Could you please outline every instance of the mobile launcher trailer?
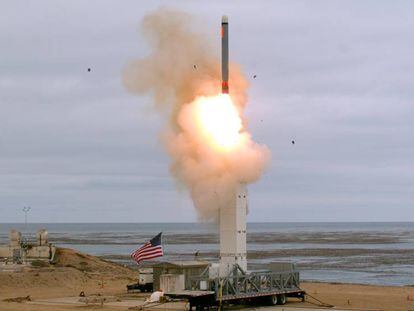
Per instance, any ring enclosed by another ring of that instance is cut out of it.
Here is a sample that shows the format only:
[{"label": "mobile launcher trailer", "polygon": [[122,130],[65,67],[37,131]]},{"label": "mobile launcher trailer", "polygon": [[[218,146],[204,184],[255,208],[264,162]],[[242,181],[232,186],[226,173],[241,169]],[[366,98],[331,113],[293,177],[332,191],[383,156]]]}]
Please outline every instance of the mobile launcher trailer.
[{"label": "mobile launcher trailer", "polygon": [[[217,306],[221,309],[225,304],[256,303],[267,302],[272,305],[279,304],[285,304],[288,297],[294,297],[304,300],[305,292],[299,288],[300,283],[299,272],[292,263],[269,263],[269,270],[247,271],[246,218],[247,214],[248,196],[246,185],[240,183],[234,194],[234,199],[224,208],[219,209],[220,262],[206,265],[201,273],[190,275],[184,285],[176,286],[162,286],[165,296],[172,298],[179,298],[189,300],[190,308],[203,309],[204,307]],[[172,280],[176,277],[171,275]]]},{"label": "mobile launcher trailer", "polygon": [[199,276],[190,278],[188,287],[182,291],[166,292],[165,296],[174,299],[184,299],[188,301],[190,305],[190,310],[203,310],[204,308],[217,307],[221,310],[225,305],[232,304],[255,304],[282,305],[286,303],[288,297],[297,298],[304,301],[305,293],[299,286],[300,282],[299,273],[293,264],[282,263],[280,264],[275,263],[273,268],[282,267],[281,271],[263,270],[246,273],[236,264],[233,270],[225,277],[220,277],[216,271],[216,265],[212,264]]}]

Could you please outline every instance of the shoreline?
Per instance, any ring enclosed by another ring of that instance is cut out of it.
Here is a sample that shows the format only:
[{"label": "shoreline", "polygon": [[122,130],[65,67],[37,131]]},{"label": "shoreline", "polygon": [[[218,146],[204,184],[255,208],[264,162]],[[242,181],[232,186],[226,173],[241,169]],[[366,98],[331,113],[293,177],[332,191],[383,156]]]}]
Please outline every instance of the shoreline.
[{"label": "shoreline", "polygon": [[412,287],[414,291],[414,284],[406,285],[394,285],[374,284],[356,283],[354,282],[350,283],[346,282],[328,281],[308,280],[301,280],[301,283],[323,284],[334,285],[346,285],[365,286],[384,287],[406,288],[408,288]]}]

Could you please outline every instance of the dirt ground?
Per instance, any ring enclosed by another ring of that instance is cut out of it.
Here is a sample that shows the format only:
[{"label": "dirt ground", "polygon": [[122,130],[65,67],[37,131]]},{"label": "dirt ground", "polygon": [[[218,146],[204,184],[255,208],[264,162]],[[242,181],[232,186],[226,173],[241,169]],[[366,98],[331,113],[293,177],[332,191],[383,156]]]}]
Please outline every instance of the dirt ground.
[{"label": "dirt ground", "polygon": [[[101,310],[128,310],[128,306],[124,308],[106,306],[102,306],[51,305],[38,305],[32,304],[23,299],[15,298],[29,296],[32,301],[43,299],[77,296],[83,291],[87,295],[97,294],[106,295],[125,295],[127,284],[134,282],[137,276],[137,271],[91,256],[79,253],[69,249],[60,249],[57,264],[49,267],[35,268],[29,267],[20,272],[0,272],[0,310],[31,310],[36,311],[47,310],[88,310],[97,308]],[[400,311],[414,310],[414,287],[373,286],[349,284],[313,283],[302,283],[303,289],[312,296],[326,303],[341,308],[363,310],[381,310]],[[298,306],[312,306],[311,304],[295,303],[287,303],[283,308]],[[181,304],[179,308],[183,309],[185,304]],[[161,309],[166,310],[165,305]]]},{"label": "dirt ground", "polygon": [[414,287],[373,286],[369,285],[345,284],[319,283],[302,283],[301,286],[306,292],[322,301],[341,308],[384,310],[395,311],[403,311],[414,310]]},{"label": "dirt ground", "polygon": [[54,298],[72,296],[77,296],[83,291],[86,295],[97,294],[120,294],[125,293],[127,284],[132,283],[136,280],[137,275],[137,271],[85,254],[68,249],[60,248],[58,252],[57,264],[49,267],[33,268],[29,267],[20,272],[0,272],[0,310],[65,310],[68,308],[57,306],[50,307],[29,305],[24,301],[20,303],[16,302],[6,302],[4,299],[30,296],[31,300],[50,298]]}]

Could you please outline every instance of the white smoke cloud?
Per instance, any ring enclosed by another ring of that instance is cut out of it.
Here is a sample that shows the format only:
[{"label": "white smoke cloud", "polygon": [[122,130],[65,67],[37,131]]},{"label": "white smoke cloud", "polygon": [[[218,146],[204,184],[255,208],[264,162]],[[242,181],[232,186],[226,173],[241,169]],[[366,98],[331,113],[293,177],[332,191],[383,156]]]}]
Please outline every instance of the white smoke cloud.
[{"label": "white smoke cloud", "polygon": [[165,9],[161,9],[148,15],[142,21],[142,32],[151,45],[151,52],[147,57],[133,61],[127,65],[123,73],[123,81],[129,91],[139,94],[152,94],[154,107],[165,119],[165,126],[162,130],[161,140],[171,159],[170,171],[177,181],[189,190],[200,220],[215,219],[219,208],[227,205],[232,198],[236,186],[240,183],[252,183],[259,179],[269,160],[270,153],[267,147],[255,143],[245,127],[247,122],[243,117],[244,108],[247,102],[246,92],[248,84],[238,65],[230,63],[230,95],[239,115],[242,127],[238,135],[240,142],[234,148],[224,151],[214,148],[197,122],[197,103],[201,100],[216,100],[221,85],[219,60],[206,35],[188,26],[194,24],[191,16],[185,13]]}]

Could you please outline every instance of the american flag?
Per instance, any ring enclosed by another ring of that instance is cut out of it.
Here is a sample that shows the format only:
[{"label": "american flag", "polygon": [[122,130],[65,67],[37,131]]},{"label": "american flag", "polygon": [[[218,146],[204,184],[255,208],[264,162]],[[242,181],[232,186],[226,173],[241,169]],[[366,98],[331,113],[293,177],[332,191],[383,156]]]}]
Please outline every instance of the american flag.
[{"label": "american flag", "polygon": [[160,233],[131,254],[131,256],[137,263],[138,264],[142,261],[151,259],[163,256],[163,251],[161,239],[162,232]]}]

